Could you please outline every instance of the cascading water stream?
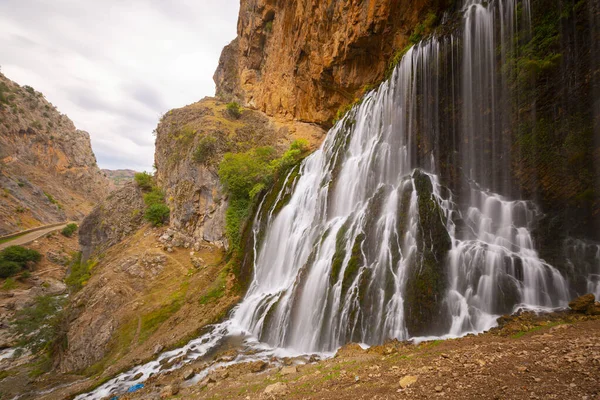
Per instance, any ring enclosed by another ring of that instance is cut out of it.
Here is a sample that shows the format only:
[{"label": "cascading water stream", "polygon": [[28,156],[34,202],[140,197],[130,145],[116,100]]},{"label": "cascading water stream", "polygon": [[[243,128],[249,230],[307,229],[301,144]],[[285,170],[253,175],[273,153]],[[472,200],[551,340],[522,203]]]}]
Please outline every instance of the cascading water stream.
[{"label": "cascading water stream", "polygon": [[[567,281],[557,270],[539,258],[531,233],[541,213],[531,201],[509,199],[516,194],[510,182],[510,138],[506,134],[506,115],[511,112],[497,67],[496,50],[499,43],[509,46],[519,23],[529,23],[529,0],[468,1],[464,3],[463,37],[432,38],[410,49],[387,81],[370,93],[331,130],[322,146],[302,162],[298,175],[288,174],[285,186],[294,190],[284,206],[281,192],[271,210],[262,204],[254,225],[255,247],[254,275],[244,300],[236,307],[228,321],[213,328],[212,332],[181,348],[161,355],[158,359],[123,374],[78,399],[97,399],[122,391],[156,373],[175,368],[207,353],[228,337],[239,335],[251,338],[246,344],[260,351],[247,358],[240,356],[234,362],[271,357],[285,351],[293,354],[330,353],[349,341],[375,345],[393,337],[401,340],[423,336],[454,337],[492,328],[498,316],[521,308],[548,309],[565,306],[569,296]],[[442,184],[440,141],[445,133],[454,138],[463,177],[454,192]],[[457,108],[453,90],[447,90],[444,73],[461,83],[460,118],[449,128],[440,123],[444,110]],[[522,22],[516,20],[518,4],[524,9]],[[597,280],[590,280],[592,289],[598,292]],[[438,100],[444,95],[452,108]],[[462,54],[457,53],[457,43],[462,43]]]}]

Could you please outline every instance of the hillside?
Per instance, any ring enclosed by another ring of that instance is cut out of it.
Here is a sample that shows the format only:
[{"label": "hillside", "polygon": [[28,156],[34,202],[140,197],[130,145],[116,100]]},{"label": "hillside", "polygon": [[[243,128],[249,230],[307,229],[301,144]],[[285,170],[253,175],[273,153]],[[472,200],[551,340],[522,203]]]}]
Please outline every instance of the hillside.
[{"label": "hillside", "polygon": [[108,181],[97,165],[88,133],[77,129],[69,118],[61,113],[38,92],[28,86],[20,86],[0,73],[0,235],[41,225],[68,220],[81,220],[108,192]]},{"label": "hillside", "polygon": [[102,169],[102,171],[109,180],[110,184],[111,191],[124,187],[127,183],[132,182],[136,171],[128,169],[118,169],[116,170]]}]

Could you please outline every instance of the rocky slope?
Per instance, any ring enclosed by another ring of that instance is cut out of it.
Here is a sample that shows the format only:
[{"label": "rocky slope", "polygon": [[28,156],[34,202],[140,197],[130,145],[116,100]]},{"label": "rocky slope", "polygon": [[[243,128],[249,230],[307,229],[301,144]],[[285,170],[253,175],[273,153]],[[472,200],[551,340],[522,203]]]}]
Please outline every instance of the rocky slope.
[{"label": "rocky slope", "polygon": [[440,340],[417,343],[392,341],[366,350],[354,343],[342,347],[333,358],[326,360],[285,359],[282,363],[262,361],[219,367],[197,383],[192,379],[204,368],[232,354],[217,354],[211,358],[201,360],[181,371],[151,378],[140,391],[123,396],[122,399],[153,399],[177,397],[188,399],[349,399],[426,399],[439,398],[462,399],[593,399],[600,394],[600,381],[596,372],[600,364],[600,317],[564,312],[537,316],[533,313],[525,313],[519,316],[502,318],[500,327],[484,334],[445,341]]},{"label": "rocky slope", "polygon": [[370,85],[381,81],[395,52],[405,47],[416,26],[434,12],[441,18],[441,10],[447,9],[452,2],[444,0],[382,0],[359,2],[347,0],[322,2],[305,0],[293,2],[278,0],[241,0],[238,24],[238,37],[224,49],[214,78],[217,85],[217,95],[228,100],[234,99],[271,115],[328,125],[339,109],[354,101]]},{"label": "rocky slope", "polygon": [[108,181],[97,165],[92,149],[88,133],[77,129],[69,118],[61,113],[38,92],[27,86],[21,87],[0,73],[0,234],[17,231],[39,225],[68,220],[79,220],[92,209],[93,205],[104,197],[108,190]]}]

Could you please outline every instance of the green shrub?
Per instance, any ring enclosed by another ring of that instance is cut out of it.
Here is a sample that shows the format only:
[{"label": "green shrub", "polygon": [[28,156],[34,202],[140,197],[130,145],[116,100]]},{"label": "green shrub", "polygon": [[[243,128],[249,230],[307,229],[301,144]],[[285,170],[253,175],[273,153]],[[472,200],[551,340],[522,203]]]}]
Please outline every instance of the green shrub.
[{"label": "green shrub", "polygon": [[22,89],[24,89],[30,94],[35,94],[35,89],[33,87],[26,85],[22,87],[24,88]]},{"label": "green shrub", "polygon": [[308,142],[304,140],[295,140],[281,158],[277,158],[275,150],[271,147],[259,147],[243,153],[226,153],[220,163],[218,172],[220,180],[230,197],[228,208],[226,212],[226,233],[231,249],[235,251],[239,250],[241,239],[241,230],[253,204],[258,195],[271,185],[275,176],[287,170],[292,166],[298,163],[308,151]]},{"label": "green shrub", "polygon": [[21,246],[9,246],[0,252],[0,260],[12,261],[20,264],[24,267],[28,262],[32,262],[37,263],[41,258],[41,254],[35,250],[25,248]]},{"label": "green shrub", "polygon": [[83,263],[81,259],[81,251],[73,254],[71,261],[69,265],[70,272],[66,279],[65,278],[65,282],[69,287],[72,292],[76,292],[82,288],[87,282],[91,276],[91,272],[97,263],[97,261],[93,260],[88,260],[87,262]]},{"label": "green shrub", "polygon": [[16,282],[13,278],[9,278],[7,279],[6,279],[2,286],[2,290],[11,290],[15,288],[16,288]]},{"label": "green shrub", "polygon": [[16,262],[12,261],[4,260],[0,260],[0,278],[8,278],[16,274],[22,270],[22,265]]},{"label": "green shrub", "polygon": [[145,172],[137,173],[134,175],[134,179],[137,185],[143,190],[150,190],[153,188],[154,184],[154,180],[152,175],[147,172],[143,171]]},{"label": "green shrub", "polygon": [[65,236],[67,237],[71,237],[73,234],[78,228],[77,224],[73,223],[70,223],[62,229],[61,233]]},{"label": "green shrub", "polygon": [[60,210],[62,207],[62,205],[50,194],[46,192],[44,192],[44,194],[50,202],[50,203],[55,204]]},{"label": "green shrub", "polygon": [[40,121],[36,120],[31,123],[32,127],[38,130],[40,130],[42,129],[42,125]]},{"label": "green shrub", "polygon": [[271,161],[275,159],[275,150],[271,147],[260,147],[243,153],[226,153],[220,163],[218,172],[221,182],[229,193],[235,197],[244,198],[249,198],[249,194],[256,185],[268,183],[270,182],[273,170],[270,164]]},{"label": "green shrub", "polygon": [[164,224],[168,220],[170,212],[169,208],[166,204],[159,203],[151,205],[147,208],[145,213],[144,218],[148,221],[154,226],[160,226]]},{"label": "green shrub", "polygon": [[214,156],[216,152],[217,148],[217,141],[215,137],[209,136],[205,136],[200,140],[198,145],[193,155],[194,161],[201,164],[207,164]]},{"label": "green shrub", "polygon": [[156,204],[164,204],[164,192],[157,187],[153,187],[151,191],[143,195],[144,202],[148,207],[153,205]]},{"label": "green shrub", "polygon": [[230,116],[237,119],[241,117],[241,106],[236,102],[229,102],[226,107],[228,112]]},{"label": "green shrub", "polygon": [[25,280],[30,278],[31,276],[31,272],[27,270],[26,270],[22,272],[19,277],[20,280]]}]

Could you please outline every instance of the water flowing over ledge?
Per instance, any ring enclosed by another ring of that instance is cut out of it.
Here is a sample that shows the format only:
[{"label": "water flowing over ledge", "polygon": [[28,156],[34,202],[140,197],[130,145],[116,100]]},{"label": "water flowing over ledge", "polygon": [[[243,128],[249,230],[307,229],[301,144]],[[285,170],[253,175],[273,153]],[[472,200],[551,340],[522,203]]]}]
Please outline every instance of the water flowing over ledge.
[{"label": "water flowing over ledge", "polygon": [[[523,308],[544,311],[565,307],[570,296],[569,280],[539,256],[532,233],[542,216],[534,201],[523,200],[510,175],[511,154],[510,117],[512,111],[506,79],[496,66],[505,62],[517,31],[528,33],[532,19],[529,1],[503,0],[489,1],[468,0],[464,2],[462,35],[430,38],[409,49],[389,80],[370,93],[332,128],[321,148],[303,161],[297,174],[289,174],[284,188],[294,189],[290,197],[280,194],[272,209],[259,209],[254,225],[255,258],[252,282],[243,301],[232,311],[230,319],[182,348],[161,354],[157,359],[122,374],[88,394],[80,395],[76,399],[98,399],[123,392],[154,374],[170,371],[204,356],[229,339],[240,338],[240,355],[226,363],[266,360],[274,356],[317,354],[326,357],[348,341],[374,345],[389,339],[446,338],[481,332],[495,326],[497,317]],[[600,249],[595,264],[589,266],[587,288],[599,294]],[[574,259],[597,248],[585,243],[570,243]],[[441,142],[452,143],[452,154],[443,152]]]}]

